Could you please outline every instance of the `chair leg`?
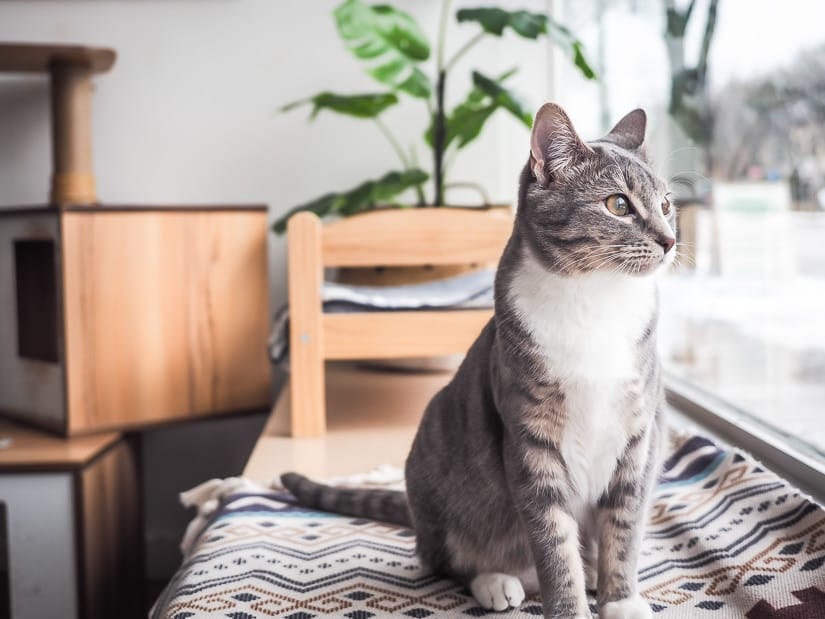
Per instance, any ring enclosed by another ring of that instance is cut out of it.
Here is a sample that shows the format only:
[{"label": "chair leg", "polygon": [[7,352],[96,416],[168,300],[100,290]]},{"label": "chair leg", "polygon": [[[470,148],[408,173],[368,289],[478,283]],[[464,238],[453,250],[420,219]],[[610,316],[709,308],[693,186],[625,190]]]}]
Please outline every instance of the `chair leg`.
[{"label": "chair leg", "polygon": [[318,217],[310,213],[299,213],[289,219],[287,232],[288,246],[288,290],[290,310],[290,387],[291,409],[291,435],[297,437],[312,437],[324,435],[326,428],[325,387],[321,293],[323,281],[323,271],[321,257],[321,225]]},{"label": "chair leg", "polygon": [[319,355],[315,355],[309,344],[300,355],[291,354],[290,363],[290,385],[291,437],[316,437],[323,436],[326,431],[325,378],[324,360]]}]

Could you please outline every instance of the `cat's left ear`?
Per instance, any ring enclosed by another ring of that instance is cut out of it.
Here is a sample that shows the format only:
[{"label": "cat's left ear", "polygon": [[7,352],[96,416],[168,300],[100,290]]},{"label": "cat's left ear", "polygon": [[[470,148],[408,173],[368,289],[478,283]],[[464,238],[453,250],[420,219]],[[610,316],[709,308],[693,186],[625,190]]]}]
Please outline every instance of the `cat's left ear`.
[{"label": "cat's left ear", "polygon": [[547,102],[539,109],[533,123],[531,138],[531,158],[530,165],[534,176],[541,185],[546,186],[557,176],[564,176],[570,168],[583,159],[593,154],[592,149],[583,142],[576,132],[570,119],[564,110],[558,104]]},{"label": "cat's left ear", "polygon": [[639,108],[632,111],[623,117],[603,139],[619,146],[627,150],[644,153],[645,134],[647,121],[645,110]]}]

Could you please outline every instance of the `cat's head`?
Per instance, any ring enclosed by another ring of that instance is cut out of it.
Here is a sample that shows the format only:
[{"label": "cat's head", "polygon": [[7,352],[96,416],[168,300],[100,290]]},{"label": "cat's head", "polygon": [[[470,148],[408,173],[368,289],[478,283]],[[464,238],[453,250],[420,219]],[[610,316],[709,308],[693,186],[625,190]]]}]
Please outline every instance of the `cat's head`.
[{"label": "cat's head", "polygon": [[518,215],[519,226],[537,257],[550,271],[567,275],[604,271],[640,275],[654,273],[661,265],[671,262],[675,253],[675,209],[670,202],[665,181],[657,175],[648,162],[644,148],[646,120],[645,112],[640,109],[630,112],[603,138],[587,143],[579,137],[566,113],[557,104],[547,103],[537,112],[532,131],[530,160],[523,174]]}]

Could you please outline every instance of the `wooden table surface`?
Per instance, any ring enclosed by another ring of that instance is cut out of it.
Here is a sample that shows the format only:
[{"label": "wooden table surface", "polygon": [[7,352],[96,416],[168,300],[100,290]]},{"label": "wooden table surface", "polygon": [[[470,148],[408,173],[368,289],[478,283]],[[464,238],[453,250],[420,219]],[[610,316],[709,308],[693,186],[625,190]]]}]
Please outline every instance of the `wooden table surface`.
[{"label": "wooden table surface", "polygon": [[289,417],[289,386],[284,388],[244,470],[244,476],[260,483],[268,483],[284,472],[292,470],[317,478],[323,478],[367,472],[384,463],[402,468],[424,410],[431,397],[451,379],[452,372],[411,373],[363,369],[351,364],[327,364],[327,435],[319,438],[292,438],[288,437]]}]

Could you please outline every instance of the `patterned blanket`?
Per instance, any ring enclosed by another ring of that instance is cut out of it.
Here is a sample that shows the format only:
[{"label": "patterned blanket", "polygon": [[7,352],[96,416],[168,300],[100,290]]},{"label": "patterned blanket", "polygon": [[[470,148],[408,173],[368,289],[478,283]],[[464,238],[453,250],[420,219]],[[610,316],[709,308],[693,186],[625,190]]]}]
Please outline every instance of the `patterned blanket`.
[{"label": "patterned blanket", "polygon": [[[365,619],[388,617],[534,617],[542,615],[538,598],[529,599],[517,610],[497,614],[480,608],[461,585],[431,575],[417,560],[413,531],[385,524],[312,511],[294,505],[287,493],[272,491],[260,493],[238,492],[223,499],[149,616],[153,619],[219,618],[242,619],[308,619],[325,616]],[[640,590],[659,618],[825,619],[825,511],[746,455],[719,447],[704,438],[695,437],[683,443],[666,462],[652,506],[640,564]]]}]

